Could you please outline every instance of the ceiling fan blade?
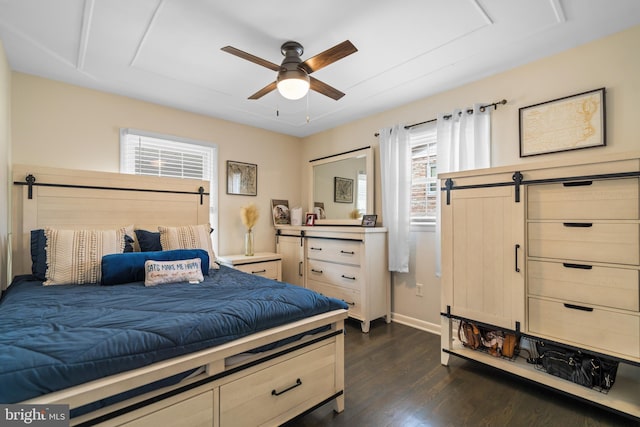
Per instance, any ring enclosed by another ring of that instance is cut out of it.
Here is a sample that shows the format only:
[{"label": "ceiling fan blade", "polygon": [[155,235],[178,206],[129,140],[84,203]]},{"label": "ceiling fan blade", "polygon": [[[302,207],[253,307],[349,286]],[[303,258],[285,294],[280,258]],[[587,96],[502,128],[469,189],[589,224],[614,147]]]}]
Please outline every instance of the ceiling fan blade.
[{"label": "ceiling fan blade", "polygon": [[249,97],[248,99],[253,100],[254,100],[258,99],[267,94],[273,91],[277,88],[276,84],[276,80],[258,91]]},{"label": "ceiling fan blade", "polygon": [[309,76],[310,80],[310,88],[315,91],[322,94],[335,100],[339,100],[341,98],[345,95],[344,93],[321,81],[313,77]]},{"label": "ceiling fan blade", "polygon": [[353,53],[357,52],[357,48],[348,40],[347,40],[323,52],[308,59],[301,64],[300,63],[300,68],[304,69],[308,74],[310,74],[335,62]]},{"label": "ceiling fan blade", "polygon": [[241,58],[275,71],[279,70],[280,66],[271,62],[248,53],[238,49],[231,46],[224,46],[221,50]]}]

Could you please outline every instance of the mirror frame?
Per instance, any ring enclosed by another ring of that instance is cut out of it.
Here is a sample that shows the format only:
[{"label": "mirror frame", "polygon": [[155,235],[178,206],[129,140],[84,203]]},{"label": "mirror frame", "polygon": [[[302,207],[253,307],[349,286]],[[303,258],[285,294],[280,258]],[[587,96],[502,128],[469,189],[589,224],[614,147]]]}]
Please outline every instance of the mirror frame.
[{"label": "mirror frame", "polygon": [[[307,212],[313,212],[314,200],[314,167],[321,165],[343,160],[360,157],[364,156],[367,174],[367,199],[366,214],[375,214],[375,201],[374,182],[375,184],[373,150],[370,146],[320,158],[309,161],[309,199]],[[314,225],[361,225],[362,219],[336,219],[329,218],[325,219],[317,219]]]}]

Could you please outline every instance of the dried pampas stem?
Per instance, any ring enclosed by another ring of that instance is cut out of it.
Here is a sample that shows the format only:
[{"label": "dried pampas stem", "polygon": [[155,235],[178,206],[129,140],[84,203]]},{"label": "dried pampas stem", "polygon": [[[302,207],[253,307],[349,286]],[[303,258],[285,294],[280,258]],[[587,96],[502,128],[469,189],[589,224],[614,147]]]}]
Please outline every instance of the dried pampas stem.
[{"label": "dried pampas stem", "polygon": [[259,217],[259,213],[258,209],[255,204],[252,203],[248,205],[241,208],[240,212],[242,221],[245,226],[248,230],[252,229],[256,223]]}]

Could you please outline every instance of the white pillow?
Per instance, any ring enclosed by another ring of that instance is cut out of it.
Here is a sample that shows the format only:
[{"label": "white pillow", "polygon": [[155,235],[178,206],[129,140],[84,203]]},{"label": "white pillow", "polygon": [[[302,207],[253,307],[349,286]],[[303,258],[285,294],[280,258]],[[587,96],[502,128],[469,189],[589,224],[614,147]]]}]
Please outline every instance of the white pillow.
[{"label": "white pillow", "polygon": [[45,228],[47,268],[43,285],[80,284],[101,283],[101,261],[103,256],[108,254],[123,253],[125,244],[125,229],[111,230],[64,230],[49,228]]},{"label": "white pillow", "polygon": [[159,284],[187,282],[194,283],[201,283],[204,279],[201,268],[201,258],[193,258],[195,259],[168,261],[163,261],[149,260],[145,261],[145,286],[154,286]]},{"label": "white pillow", "polygon": [[203,249],[208,252],[210,261],[209,269],[218,269],[219,265],[215,262],[216,258],[211,239],[210,232],[210,224],[202,224],[200,225],[195,225],[172,227],[159,226],[160,237],[161,245],[163,250],[185,249]]}]

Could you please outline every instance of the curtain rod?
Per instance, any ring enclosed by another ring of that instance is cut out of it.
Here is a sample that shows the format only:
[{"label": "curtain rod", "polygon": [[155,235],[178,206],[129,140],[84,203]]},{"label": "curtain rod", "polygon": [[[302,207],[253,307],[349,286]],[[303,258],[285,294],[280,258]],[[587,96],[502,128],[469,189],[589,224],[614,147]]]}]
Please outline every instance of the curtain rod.
[{"label": "curtain rod", "polygon": [[[481,112],[484,112],[486,108],[493,107],[495,111],[499,105],[503,105],[507,104],[507,100],[503,98],[503,100],[489,104],[481,106],[480,109]],[[404,126],[405,129],[410,129],[410,128],[433,122],[438,120],[435,118],[429,120],[409,125]],[[442,117],[446,120],[450,119],[453,116],[449,115],[446,115]],[[466,109],[467,113],[471,114],[473,113],[473,109]],[[380,136],[379,135],[378,131],[373,135],[376,137]]]}]

